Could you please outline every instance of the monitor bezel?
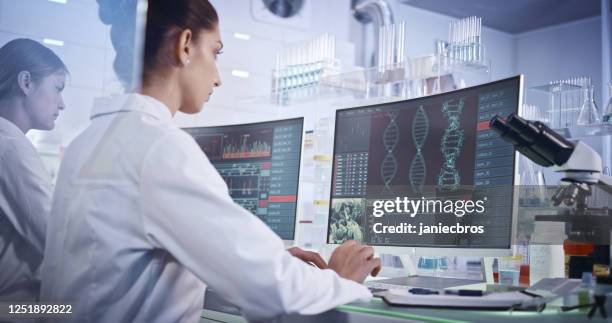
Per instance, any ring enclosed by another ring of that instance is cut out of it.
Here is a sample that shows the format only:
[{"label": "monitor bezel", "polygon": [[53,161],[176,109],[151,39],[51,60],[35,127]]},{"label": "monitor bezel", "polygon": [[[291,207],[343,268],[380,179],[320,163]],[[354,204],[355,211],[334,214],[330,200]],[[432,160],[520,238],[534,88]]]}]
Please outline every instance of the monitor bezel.
[{"label": "monitor bezel", "polygon": [[299,215],[300,191],[300,183],[302,172],[302,163],[304,139],[304,117],[292,117],[294,118],[289,118],[269,120],[245,123],[236,123],[219,125],[188,127],[182,127],[181,129],[187,132],[190,136],[194,137],[187,131],[190,129],[199,129],[222,128],[228,128],[242,126],[255,126],[264,124],[281,122],[300,121],[301,126],[300,135],[300,147],[298,163],[298,173],[297,184],[296,199],[294,223],[293,235],[293,239],[284,239],[277,234],[278,237],[282,239],[286,247],[290,247],[294,245],[297,240],[298,232]]},{"label": "monitor bezel", "polygon": [[[507,256],[512,255],[513,246],[515,245],[518,213],[519,194],[518,193],[519,177],[518,171],[519,159],[520,153],[515,149],[514,157],[513,186],[511,230],[509,245],[504,248],[495,247],[487,248],[479,246],[475,247],[441,246],[432,247],[428,246],[375,245],[372,245],[378,255],[382,253],[388,254],[417,256],[421,255],[442,256],[454,255],[459,256],[473,256],[486,257]],[[368,101],[364,101],[360,104],[336,109],[335,113],[333,145],[332,154],[332,170],[330,180],[330,192],[328,214],[326,224],[326,229],[325,244],[323,252],[328,257],[339,244],[329,242],[329,219],[332,209],[333,187],[333,179],[335,171],[335,167],[334,163],[336,150],[336,143],[338,114],[349,110],[360,109],[367,107],[382,106],[395,103],[415,101],[427,98],[435,97],[491,85],[512,80],[518,80],[519,85],[517,114],[522,116],[524,76],[520,74],[515,76],[460,89],[409,99],[402,98],[382,99],[376,99]]]}]

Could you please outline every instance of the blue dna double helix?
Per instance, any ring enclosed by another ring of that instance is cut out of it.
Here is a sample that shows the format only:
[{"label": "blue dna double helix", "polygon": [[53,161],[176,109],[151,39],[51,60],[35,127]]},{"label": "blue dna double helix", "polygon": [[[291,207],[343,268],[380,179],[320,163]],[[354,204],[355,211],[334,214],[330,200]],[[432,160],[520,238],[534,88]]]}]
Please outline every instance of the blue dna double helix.
[{"label": "blue dna double helix", "polygon": [[390,119],[383,133],[383,143],[386,154],[381,164],[380,172],[384,185],[383,193],[387,192],[392,193],[390,186],[397,172],[397,162],[394,151],[399,139],[400,132],[396,120],[398,113],[396,112],[389,112],[385,115]]},{"label": "blue dna double helix", "polygon": [[411,188],[414,193],[422,193],[426,175],[426,167],[424,157],[422,153],[422,147],[427,138],[429,130],[429,122],[428,117],[422,105],[417,110],[417,111],[412,121],[412,138],[416,151],[411,163],[409,173],[409,180]]},{"label": "blue dna double helix", "polygon": [[441,151],[443,159],[443,163],[441,171],[437,177],[437,187],[442,190],[447,191],[453,191],[458,189],[460,182],[460,174],[456,167],[456,163],[462,148],[464,140],[464,132],[460,125],[460,119],[464,104],[463,97],[457,102],[453,99],[443,103],[442,108],[442,112],[448,123],[448,127],[444,129],[444,133],[441,139]]}]

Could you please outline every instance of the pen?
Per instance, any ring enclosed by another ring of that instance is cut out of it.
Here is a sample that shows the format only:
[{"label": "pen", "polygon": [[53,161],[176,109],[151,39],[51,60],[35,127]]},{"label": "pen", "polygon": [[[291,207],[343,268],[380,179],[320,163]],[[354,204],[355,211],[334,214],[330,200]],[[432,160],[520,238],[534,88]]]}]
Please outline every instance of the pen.
[{"label": "pen", "polygon": [[486,293],[480,290],[469,290],[461,289],[459,290],[446,290],[445,293],[447,295],[467,296],[471,296],[478,297],[482,296]]},{"label": "pen", "polygon": [[437,291],[424,288],[413,288],[408,291],[412,294],[419,295],[436,295],[440,293]]}]

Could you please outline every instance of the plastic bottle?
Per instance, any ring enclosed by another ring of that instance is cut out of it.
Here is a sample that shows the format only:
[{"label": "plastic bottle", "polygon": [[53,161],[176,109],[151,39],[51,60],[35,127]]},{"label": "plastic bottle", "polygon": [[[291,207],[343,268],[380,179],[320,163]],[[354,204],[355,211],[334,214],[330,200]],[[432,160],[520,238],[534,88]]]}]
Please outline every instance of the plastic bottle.
[{"label": "plastic bottle", "polygon": [[[579,288],[576,293],[579,306],[580,305],[586,305],[591,303],[591,296],[593,289],[593,275],[589,272],[585,272],[582,276],[581,284]],[[590,309],[587,307],[583,307],[579,310],[582,312],[586,312]]]}]

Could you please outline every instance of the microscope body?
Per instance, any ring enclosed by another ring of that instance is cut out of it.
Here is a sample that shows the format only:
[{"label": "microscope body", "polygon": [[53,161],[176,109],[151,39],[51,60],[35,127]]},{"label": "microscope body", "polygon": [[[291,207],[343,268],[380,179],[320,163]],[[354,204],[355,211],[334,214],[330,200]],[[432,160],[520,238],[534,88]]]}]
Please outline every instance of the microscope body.
[{"label": "microscope body", "polygon": [[518,151],[534,162],[542,166],[547,167],[555,171],[564,173],[563,181],[566,185],[561,185],[552,198],[553,205],[557,206],[563,203],[568,206],[575,206],[580,212],[587,208],[588,199],[591,195],[593,185],[597,185],[605,191],[612,195],[612,178],[602,174],[602,157],[591,147],[582,141],[572,142],[564,138],[541,122],[525,120],[513,113],[504,119],[497,116],[490,120],[490,127],[498,133],[504,140],[513,144]]}]

